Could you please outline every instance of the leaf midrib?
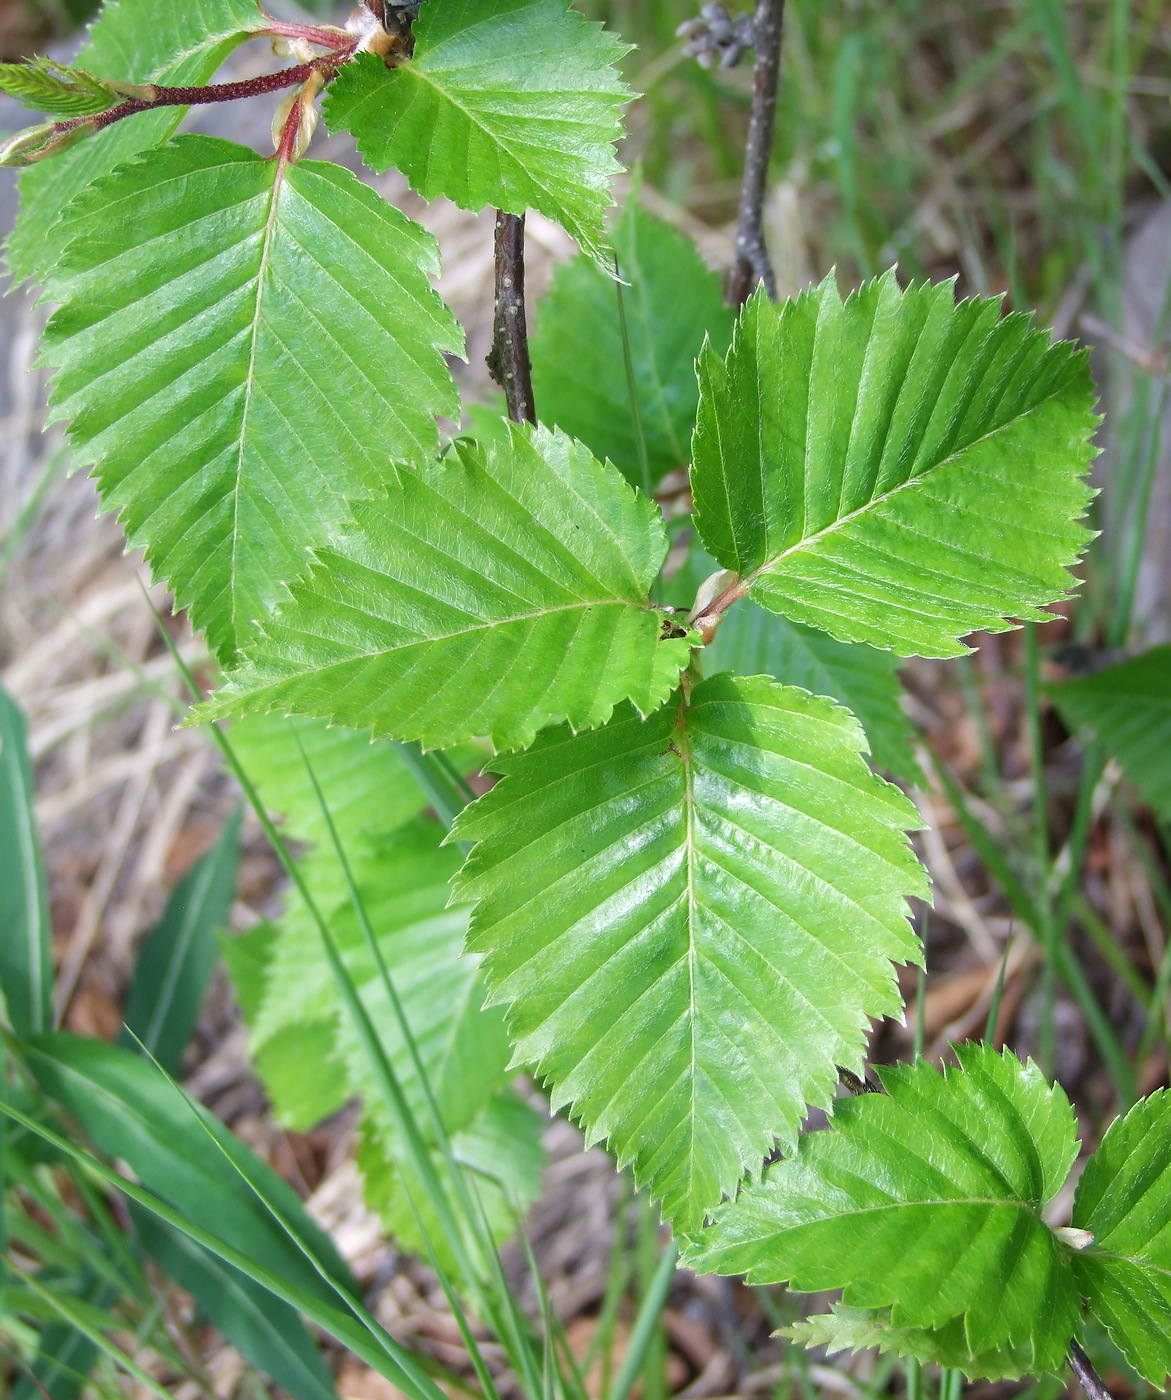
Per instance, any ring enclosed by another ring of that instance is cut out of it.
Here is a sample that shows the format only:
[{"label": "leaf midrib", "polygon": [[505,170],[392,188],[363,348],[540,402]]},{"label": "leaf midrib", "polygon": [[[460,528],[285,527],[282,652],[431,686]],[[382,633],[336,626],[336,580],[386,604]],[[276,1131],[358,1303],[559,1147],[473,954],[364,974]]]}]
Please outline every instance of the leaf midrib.
[{"label": "leaf midrib", "polygon": [[341,666],[364,660],[376,660],[416,646],[436,644],[514,624],[538,621],[542,618],[564,612],[583,611],[603,607],[615,607],[650,613],[657,611],[650,605],[641,605],[622,599],[607,598],[599,601],[580,600],[523,614],[485,622],[481,621],[472,626],[437,635],[419,635],[396,645],[356,653],[352,656],[312,669],[312,674],[322,674]]},{"label": "leaf midrib", "polygon": [[231,548],[228,567],[230,592],[233,602],[231,620],[231,641],[235,651],[241,638],[241,630],[238,620],[240,563],[239,554],[241,527],[240,517],[248,421],[256,372],[256,359],[262,321],[262,312],[266,279],[269,273],[273,240],[277,223],[279,194],[284,185],[289,163],[283,157],[278,159],[263,232],[260,257],[256,277],[256,299],[250,330],[249,354],[237,447],[237,461],[232,498],[232,525]]},{"label": "leaf midrib", "polygon": [[[963,457],[985,443],[990,442],[1027,419],[1038,410],[1061,396],[1069,388],[1069,380],[1063,380],[1047,394],[996,427],[966,443],[960,448],[880,495],[872,497],[860,507],[836,519],[819,531],[803,537],[746,575],[743,582],[749,587],[761,578],[773,572],[787,559],[817,544],[871,511],[885,505],[903,492],[918,486],[925,480],[950,465],[961,461]],[[806,466],[805,479],[809,476]],[[727,480],[726,470],[722,475]]]}]

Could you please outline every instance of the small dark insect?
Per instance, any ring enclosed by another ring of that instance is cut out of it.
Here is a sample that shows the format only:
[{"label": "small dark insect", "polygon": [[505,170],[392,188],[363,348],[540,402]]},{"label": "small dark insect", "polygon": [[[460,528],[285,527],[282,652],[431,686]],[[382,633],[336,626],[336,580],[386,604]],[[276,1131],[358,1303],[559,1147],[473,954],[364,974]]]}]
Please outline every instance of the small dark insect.
[{"label": "small dark insect", "polygon": [[661,621],[660,640],[684,638],[687,634],[687,628],[682,626],[671,616],[665,615]]},{"label": "small dark insect", "polygon": [[417,17],[423,0],[414,0],[410,3],[394,3],[390,0],[365,0],[365,4],[393,40],[392,52],[407,58],[412,57],[414,45],[412,29],[413,22]]}]

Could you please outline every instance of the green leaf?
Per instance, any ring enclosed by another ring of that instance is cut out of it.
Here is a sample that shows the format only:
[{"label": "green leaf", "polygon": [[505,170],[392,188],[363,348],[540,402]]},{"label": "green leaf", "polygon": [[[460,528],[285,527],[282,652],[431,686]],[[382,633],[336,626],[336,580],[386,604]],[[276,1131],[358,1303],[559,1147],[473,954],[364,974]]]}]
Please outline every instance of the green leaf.
[{"label": "green leaf", "polygon": [[1076,1257],[1075,1268],[1083,1295],[1129,1364],[1158,1389],[1164,1388],[1171,1365],[1171,1095],[1160,1089],[1111,1125],[1079,1181],[1072,1219],[1073,1226],[1091,1232],[1094,1244]]},{"label": "green leaf", "polygon": [[[109,0],[75,61],[97,77],[139,83],[155,80],[172,87],[207,83],[233,49],[262,23],[256,0],[189,0],[160,6],[157,0]],[[9,270],[17,283],[40,275],[56,262],[62,250],[61,214],[81,190],[140,152],[163,143],[174,133],[187,108],[162,108],[120,122],[40,166],[24,171],[20,181],[20,216],[6,247]]]},{"label": "green leaf", "polygon": [[781,1330],[782,1334],[809,1348],[824,1347],[829,1354],[874,1348],[931,1364],[962,1370],[969,1379],[1016,1379],[1030,1370],[1032,1359],[1028,1353],[1010,1346],[986,1350],[975,1356],[968,1348],[961,1319],[954,1319],[939,1329],[921,1329],[895,1326],[890,1320],[890,1309],[860,1309],[833,1303],[831,1313],[814,1315]]},{"label": "green leaf", "polygon": [[236,996],[236,1000],[244,1022],[250,1025],[258,1012],[263,997],[264,985],[272,949],[278,935],[277,926],[264,921],[243,933],[222,935],[219,944]]},{"label": "green leaf", "polygon": [[[539,1193],[541,1174],[546,1162],[541,1136],[545,1124],[540,1115],[509,1088],[490,1098],[476,1119],[452,1138],[452,1154],[465,1179],[470,1199],[477,1204],[496,1242],[511,1236]],[[357,1160],[364,1179],[367,1204],[379,1212],[399,1246],[427,1260],[432,1249],[442,1269],[456,1276],[460,1267],[446,1241],[424,1184],[418,1180],[405,1154],[397,1150],[385,1126],[369,1118],[363,1122]],[[446,1164],[438,1151],[433,1151],[433,1166],[450,1195],[454,1194]]]},{"label": "green leaf", "polygon": [[1110,754],[1117,758],[1126,774],[1161,821],[1171,821],[1171,646],[1156,646],[1141,655],[1086,677],[1048,686],[1047,692],[1070,727],[1084,726],[1095,732]]},{"label": "green leaf", "polygon": [[[305,717],[249,716],[232,726],[231,743],[270,813],[281,820],[283,835],[312,848],[301,864],[314,898],[328,911],[347,899],[345,877],[334,854],[331,837],[305,765],[308,761],[328,802],[330,814],[343,849],[352,860],[369,850],[372,842],[413,820],[427,803],[394,743],[376,739],[367,731],[356,731]],[[454,761],[471,766],[477,761],[471,749],[454,755]]]},{"label": "green leaf", "polygon": [[35,791],[23,714],[8,692],[0,686],[0,931],[0,984],[10,1025],[19,1039],[48,1029],[52,1019],[52,935],[43,857],[36,828],[34,808]]},{"label": "green leaf", "polygon": [[228,922],[234,902],[238,867],[240,816],[238,811],[228,822],[218,842],[198,862],[172,893],[159,925],[147,936],[138,956],[124,1014],[123,1044],[141,1044],[169,1074],[178,1075],[217,957],[216,933]]},{"label": "green leaf", "polygon": [[[459,862],[455,853],[439,849],[443,829],[434,820],[414,820],[426,801],[394,744],[317,720],[250,717],[232,728],[232,745],[269,810],[283,818],[285,835],[312,845],[298,863],[311,892],[329,922],[347,967],[365,1001],[415,1113],[426,1121],[423,1093],[376,966],[369,952],[305,762],[317,779],[381,951],[402,998],[447,1125],[453,1132],[474,1117],[503,1081],[509,1050],[499,1013],[485,1013],[475,960],[459,960],[467,916],[466,909],[448,909],[448,882]],[[282,1123],[305,1131],[360,1093],[375,1101],[381,1094],[355,1029],[343,1014],[314,919],[295,894],[281,923],[266,936],[256,959],[244,956],[241,967],[254,1059]],[[449,756],[460,769],[479,764],[479,752],[468,747]]]},{"label": "green leaf", "polygon": [[666,535],[655,502],[634,492],[615,470],[560,433],[512,425],[508,444],[456,442],[444,461],[399,469],[384,498],[354,506],[357,525],[337,546],[316,551],[320,562],[308,581],[292,585],[292,600],[266,628],[248,661],[195,716],[206,719],[263,710],[310,714],[439,748],[486,734],[497,749],[522,748],[545,724],[564,719],[578,729],[600,725],[623,698],[647,714],[667,699],[688,659],[687,638],[662,638],[664,615],[650,605],[647,592],[666,554]]},{"label": "green leaf", "polygon": [[[345,1106],[354,1096],[345,1064],[337,1052],[337,1019],[332,1015],[323,1019],[286,1025],[269,1033],[262,1041],[255,1038],[249,1043],[253,1066],[271,1100],[273,1115],[281,1125],[293,1131],[307,1133]],[[321,978],[329,974],[322,957],[313,971]]]},{"label": "green leaf", "polygon": [[328,1369],[294,1309],[248,1278],[132,1201],[129,1206],[135,1229],[147,1249],[167,1275],[194,1298],[203,1313],[243,1355],[297,1400],[332,1400],[336,1395]]},{"label": "green leaf", "polygon": [[861,756],[866,742],[855,720],[830,701],[766,681],[720,675],[698,685],[687,705],[674,704],[641,721],[626,707],[603,729],[575,736],[564,728],[547,734],[527,753],[495,761],[503,781],[463,813],[452,834],[478,843],[455,885],[456,896],[476,901],[467,948],[485,955],[484,974],[493,998],[506,1003],[518,1063],[529,1063],[552,1087],[553,1107],[570,1104],[592,1142],[605,1137],[621,1164],[630,1164],[678,1229],[690,1229],[780,1142],[792,1147],[807,1103],[829,1104],[841,1065],[860,1067],[869,1017],[902,1012],[892,961],[918,960],[919,946],[906,921],[906,895],[927,895],[926,878],[902,832],[920,822],[904,795],[872,774]]},{"label": "green leaf", "polygon": [[559,222],[594,257],[604,256],[603,210],[611,203],[610,184],[619,169],[613,147],[622,132],[620,108],[632,96],[613,66],[628,50],[618,39],[571,10],[567,0],[450,0],[423,6],[414,27],[414,58],[390,70],[373,54],[344,65],[329,89],[324,110],[330,129],[351,131],[366,162],[380,173],[395,165],[425,199],[445,196],[468,210],[493,206],[519,215],[532,208]]},{"label": "green leaf", "polygon": [[[467,1126],[505,1081],[510,1049],[500,1012],[481,1010],[485,995],[475,958],[459,958],[467,923],[467,907],[448,907],[450,880],[461,862],[457,852],[439,845],[444,831],[434,820],[420,819],[374,842],[364,854],[350,855],[355,883],[402,1004],[448,1132]],[[344,1066],[341,1100],[361,1093],[370,1105],[379,1094],[356,1031],[342,1013],[339,997],[328,977],[318,930],[299,902],[284,916],[268,967],[264,999],[251,1029],[254,1052],[268,1047],[274,1037],[290,1028],[334,1021],[337,1062]],[[426,1119],[426,1101],[376,966],[368,950],[355,912],[348,900],[327,911],[331,930],[417,1118]],[[286,1038],[283,1075],[308,1074],[318,1051],[312,1040],[296,1047]]]},{"label": "green leaf", "polygon": [[310,1218],[289,1186],[204,1108],[188,1098],[179,1087],[139,1054],[93,1039],[59,1033],[33,1038],[25,1047],[25,1063],[43,1090],[80,1123],[87,1137],[107,1156],[124,1160],[144,1186],[183,1212],[185,1217],[325,1303],[336,1303],[336,1291],[326,1284],[289,1235],[296,1236],[342,1288],[356,1294],[356,1286],[329,1239]]},{"label": "green leaf", "polygon": [[725,616],[712,643],[703,651],[703,670],[710,675],[723,670],[743,674],[766,674],[836,700],[854,712],[868,737],[875,767],[911,782],[922,782],[922,774],[911,747],[912,726],[901,705],[902,687],[898,678],[898,661],[892,655],[862,643],[841,643],[822,631],[771,613],[747,599],[739,601]]},{"label": "green leaf", "polygon": [[[450,882],[461,862],[459,851],[439,845],[445,832],[434,820],[420,820],[382,842],[364,864],[359,891],[402,1005],[446,1129],[451,1134],[467,1126],[506,1080],[511,1047],[499,1009],[483,1010],[486,997],[477,958],[461,958],[468,915],[466,906],[450,903]],[[331,920],[331,926],[409,1102],[420,1121],[427,1117],[422,1092],[378,971],[364,943],[354,909],[344,905]],[[339,1021],[338,1046],[348,1064],[350,1080],[371,1107],[378,1096],[367,1060],[352,1024],[344,1018]],[[270,1006],[282,995],[282,981],[274,974],[269,983]]]},{"label": "green leaf", "polygon": [[100,113],[124,99],[116,90],[83,69],[64,66],[44,57],[37,57],[25,63],[0,63],[0,89],[27,108],[63,118]]},{"label": "green leaf", "polygon": [[1081,1319],[1070,1248],[1043,1222],[1041,1209],[1061,1187],[1076,1156],[1075,1122],[1067,1097],[1031,1064],[1024,1066],[1010,1053],[970,1044],[955,1048],[960,1067],[939,1072],[926,1061],[880,1070],[886,1092],[836,1102],[832,1130],[805,1134],[796,1155],[766,1170],[762,1179],[714,1213],[713,1224],[692,1239],[684,1262],[701,1271],[746,1275],[750,1284],[788,1283],[799,1292],[843,1288],[843,1302],[852,1307],[889,1309],[894,1327],[945,1329],[962,1318],[964,1346],[975,1356],[996,1351],[988,1365],[1006,1365],[1003,1351],[1011,1346],[1024,1372],[1058,1371]]},{"label": "green leaf", "polygon": [[[502,1106],[516,1098],[504,1089],[511,1047],[499,1011],[482,1009],[485,996],[476,958],[459,958],[467,922],[467,908],[448,908],[449,884],[460,857],[440,845],[444,829],[433,819],[408,820],[424,800],[413,780],[403,789],[404,768],[396,745],[312,721],[268,718],[246,720],[232,730],[237,752],[268,806],[287,815],[286,833],[320,842],[300,862],[307,884],[327,915],[336,944],[429,1146],[434,1173],[453,1190],[436,1138],[428,1100],[344,882],[305,761],[312,766],[387,970],[400,998],[438,1115],[498,1238],[507,1236],[534,1194],[543,1156],[523,1104],[519,1116]],[[451,1271],[459,1266],[445,1246],[430,1195],[433,1182],[419,1180],[392,1122],[363,1044],[330,978],[319,930],[305,907],[296,899],[277,928],[244,964],[254,1061],[283,1123],[305,1130],[357,1095],[366,1101],[360,1162],[367,1177],[367,1197],[404,1247],[427,1252],[414,1218],[417,1209],[434,1230],[432,1242]],[[475,749],[450,754],[457,769],[479,762]],[[511,1126],[503,1144],[489,1129],[499,1120]],[[508,1193],[497,1183],[497,1174],[512,1185]]]},{"label": "green leaf", "polygon": [[342,167],[317,161],[286,165],[229,142],[192,134],[142,157],[92,187],[68,210],[67,248],[49,284],[49,296],[62,304],[46,329],[44,362],[56,368],[51,395],[54,416],[70,419],[76,464],[94,467],[105,508],[118,510],[131,544],[142,547],[156,574],[166,580],[226,661],[308,564],[307,550],[334,540],[349,517],[349,499],[374,494],[389,474],[388,457],[430,457],[438,448],[436,413],[458,413],[458,396],[440,351],[460,352],[462,333],[427,281],[439,264],[433,239]]},{"label": "green leaf", "polygon": [[[689,239],[649,214],[632,197],[613,235],[621,276],[628,286],[621,289],[639,416],[652,486],[672,469],[688,467],[698,396],[695,361],[707,334],[716,353],[724,354],[730,341],[733,313],[724,301],[719,277],[707,268]],[[630,404],[617,285],[611,272],[581,255],[556,270],[550,291],[540,304],[530,346],[535,397],[540,417],[586,443],[597,458],[611,460],[633,484],[642,484],[637,430]]]},{"label": "green leaf", "polygon": [[726,360],[709,348],[699,357],[701,391],[692,476],[698,529],[719,564],[738,573],[756,601],[794,620],[822,628],[843,642],[865,642],[906,655],[952,656],[967,650],[958,639],[974,630],[1004,631],[1017,620],[1045,619],[1041,607],[1067,594],[1071,567],[1090,535],[1078,522],[1092,494],[1083,479],[1095,452],[1088,442],[1097,422],[1086,353],[1035,329],[1023,314],[1000,317],[998,300],[953,301],[951,284],[900,289],[892,271],[842,301],[831,278],[794,300],[776,307],[759,292],[743,310]]},{"label": "green leaf", "polygon": [[[841,643],[822,631],[766,611],[749,598],[740,600],[725,613],[712,642],[705,647],[700,658],[705,675],[725,671],[746,675],[765,673],[785,684],[796,685],[838,701],[855,714],[867,735],[876,767],[913,783],[924,780],[911,746],[912,725],[901,704],[902,688],[898,677],[899,661],[889,653],[861,643]],[[697,539],[693,541],[684,564],[665,588],[667,601],[688,611],[704,581],[719,568]]]}]

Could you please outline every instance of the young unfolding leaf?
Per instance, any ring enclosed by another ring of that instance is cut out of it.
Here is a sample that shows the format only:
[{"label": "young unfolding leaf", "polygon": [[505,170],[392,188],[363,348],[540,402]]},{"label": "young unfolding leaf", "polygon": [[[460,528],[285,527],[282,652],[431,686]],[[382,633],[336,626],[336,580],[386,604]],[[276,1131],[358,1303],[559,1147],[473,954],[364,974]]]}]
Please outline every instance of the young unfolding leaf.
[{"label": "young unfolding leaf", "polygon": [[588,253],[602,257],[604,209],[610,204],[609,185],[619,169],[613,147],[621,132],[620,109],[631,95],[613,67],[627,50],[619,40],[570,9],[568,0],[461,0],[460,4],[424,4],[414,25],[414,58],[389,70],[379,57],[367,54],[344,66],[329,89],[324,112],[331,129],[351,131],[366,162],[379,172],[397,166],[423,197],[445,196],[465,208],[496,207],[519,215],[532,207],[563,225]]},{"label": "young unfolding leaf", "polygon": [[401,466],[384,497],[355,506],[356,526],[334,547],[317,551],[320,563],[273,620],[243,666],[197,715],[205,718],[263,710],[308,714],[441,748],[484,734],[500,749],[523,748],[547,722],[565,719],[577,729],[601,724],[623,698],[648,714],[668,697],[689,657],[686,637],[663,637],[665,616],[648,602],[648,591],[668,547],[661,517],[652,500],[636,494],[618,473],[562,434],[512,426],[508,441],[478,446],[459,440],[445,460],[419,467]]},{"label": "young unfolding leaf", "polygon": [[[112,0],[104,6],[75,62],[98,77],[140,84],[154,80],[174,87],[206,83],[233,49],[263,22],[255,0],[191,0],[160,5],[157,0]],[[61,214],[78,193],[140,152],[162,144],[175,130],[187,109],[167,106],[121,121],[42,165],[24,171],[20,181],[20,214],[6,248],[9,269],[17,282],[40,276],[55,263],[63,248]]]},{"label": "young unfolding leaf", "polygon": [[1112,1124],[1079,1181],[1071,1223],[1093,1235],[1093,1245],[1077,1255],[1075,1269],[1082,1293],[1129,1363],[1156,1388],[1163,1388],[1171,1369],[1171,1094],[1161,1089]]},{"label": "young unfolding leaf", "polygon": [[1162,821],[1171,821],[1171,646],[1157,646],[1137,657],[1089,676],[1050,686],[1048,693],[1069,725],[1088,727],[1119,761],[1125,773]]},{"label": "young unfolding leaf", "polygon": [[84,69],[64,66],[44,57],[38,57],[26,63],[0,63],[0,89],[13,97],[25,107],[61,118],[98,113],[118,103],[121,99],[119,92]]},{"label": "young unfolding leaf", "polygon": [[[832,1130],[806,1134],[794,1156],[767,1169],[762,1179],[715,1212],[711,1226],[695,1235],[684,1258],[700,1271],[745,1275],[755,1284],[788,1283],[800,1292],[843,1288],[843,1303],[856,1308],[887,1309],[894,1328],[943,1329],[945,1345],[952,1350],[961,1335],[974,1373],[985,1375],[985,1359],[998,1375],[1059,1370],[1081,1320],[1073,1251],[1046,1225],[1040,1212],[1064,1182],[1077,1151],[1073,1113],[1064,1092],[1010,1054],[971,1044],[956,1049],[961,1068],[939,1072],[926,1061],[880,1070],[886,1092],[837,1102]],[[921,1335],[906,1350],[914,1356],[926,1341]]]},{"label": "young unfolding leaf", "polygon": [[[530,345],[535,398],[542,421],[555,424],[587,444],[597,457],[611,460],[629,480],[648,489],[673,468],[687,467],[698,396],[694,362],[708,334],[716,352],[723,354],[730,340],[733,314],[724,299],[719,277],[705,266],[691,241],[649,214],[632,198],[612,235],[620,274],[627,287],[620,288],[610,271],[583,255],[558,268],[547,296],[541,301]],[[649,482],[642,482],[637,432],[627,379],[619,299],[621,293],[639,417],[645,445]]]},{"label": "young unfolding leaf", "polygon": [[51,298],[63,303],[46,328],[44,360],[56,368],[51,397],[56,416],[70,418],[77,463],[94,466],[105,507],[118,510],[129,535],[227,661],[308,562],[307,549],[336,539],[352,498],[373,493],[387,476],[389,456],[428,458],[438,447],[435,414],[458,412],[456,389],[440,352],[461,350],[462,334],[426,278],[439,267],[434,241],[341,166],[316,162],[285,165],[218,138],[184,136],[103,179],[70,207],[69,245],[49,284]]},{"label": "young unfolding leaf", "polygon": [[919,958],[918,945],[906,921],[906,896],[926,896],[926,879],[903,833],[918,817],[903,795],[871,773],[861,756],[866,743],[854,718],[828,700],[768,682],[720,675],[703,682],[690,696],[642,721],[626,706],[605,728],[576,736],[564,728],[543,736],[529,752],[494,762],[504,779],[460,817],[454,835],[478,843],[456,883],[457,896],[475,901],[468,950],[485,955],[484,971],[492,997],[506,1003],[517,1056],[551,1085],[554,1107],[569,1104],[592,1140],[605,1138],[679,1229],[692,1229],[779,1141],[792,1147],[807,1103],[829,1103],[840,1065],[860,1065],[868,1018],[901,1010],[892,963]]},{"label": "young unfolding leaf", "polygon": [[0,988],[9,1024],[20,1039],[48,1029],[52,1019],[52,932],[43,856],[35,820],[33,771],[28,751],[26,724],[20,708],[6,690],[0,687]]},{"label": "young unfolding leaf", "polygon": [[701,397],[694,443],[693,485],[700,536],[721,565],[740,574],[756,601],[792,619],[822,628],[842,641],[862,641],[906,655],[951,656],[966,650],[959,638],[976,629],[1000,631],[1065,595],[1072,582],[1068,571],[1090,535],[1078,522],[1091,495],[1083,479],[1094,453],[1088,442],[1096,423],[1086,354],[1067,342],[1054,343],[1019,313],[1000,318],[997,300],[953,301],[951,285],[916,285],[902,292],[891,272],[842,301],[832,279],[778,307],[758,293],[744,309],[726,360],[706,349],[700,360]]},{"label": "young unfolding leaf", "polygon": [[[724,670],[743,675],[768,674],[784,684],[796,685],[838,701],[854,713],[868,737],[875,767],[914,783],[923,779],[911,746],[912,725],[901,703],[903,691],[898,676],[899,662],[892,654],[861,643],[842,643],[824,632],[763,609],[747,598],[740,600],[725,613],[713,640],[704,648],[699,662],[707,676]],[[703,582],[719,568],[697,539],[692,541],[685,563],[664,589],[667,601],[686,610],[691,607]]]}]

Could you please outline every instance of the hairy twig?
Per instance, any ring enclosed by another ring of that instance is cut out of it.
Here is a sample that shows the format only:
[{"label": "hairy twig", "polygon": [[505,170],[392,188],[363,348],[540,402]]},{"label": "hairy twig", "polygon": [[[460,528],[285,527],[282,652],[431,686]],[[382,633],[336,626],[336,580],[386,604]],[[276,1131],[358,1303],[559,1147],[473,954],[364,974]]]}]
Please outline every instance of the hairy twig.
[{"label": "hairy twig", "polygon": [[1070,1343],[1070,1365],[1088,1400],[1114,1400],[1110,1392],[1096,1372],[1083,1349],[1075,1340]]},{"label": "hairy twig", "polygon": [[94,131],[101,130],[125,118],[162,107],[210,104],[233,101],[277,91],[309,81],[316,75],[331,77],[335,71],[352,57],[355,45],[351,43],[311,61],[270,74],[235,82],[189,87],[170,87],[151,85],[153,95],[148,98],[133,98],[95,115],[71,118],[54,124],[54,131],[63,134],[77,127],[87,126]]},{"label": "hairy twig", "polygon": [[515,422],[536,422],[527,336],[524,281],[524,216],[497,211],[495,234],[495,304],[492,348],[487,358],[488,369],[495,382],[504,390],[509,416]]},{"label": "hairy twig", "polygon": [[734,305],[742,306],[759,280],[771,298],[776,298],[775,280],[765,245],[763,215],[767,177],[772,148],[779,76],[784,0],[758,0],[754,23],[755,60],[753,101],[739,211],[736,247],[737,253],[732,279],[731,298]]}]

